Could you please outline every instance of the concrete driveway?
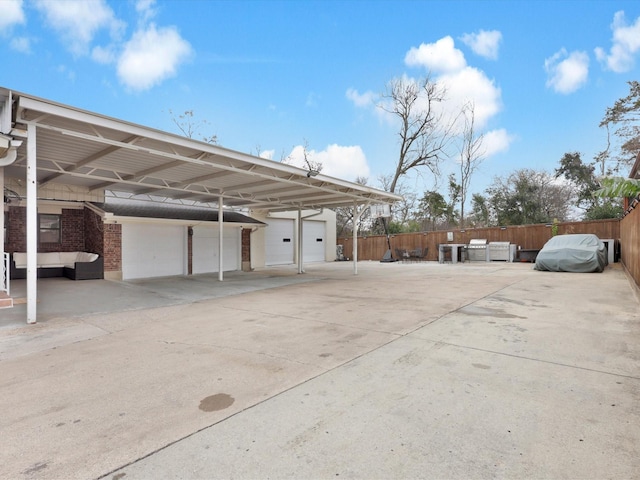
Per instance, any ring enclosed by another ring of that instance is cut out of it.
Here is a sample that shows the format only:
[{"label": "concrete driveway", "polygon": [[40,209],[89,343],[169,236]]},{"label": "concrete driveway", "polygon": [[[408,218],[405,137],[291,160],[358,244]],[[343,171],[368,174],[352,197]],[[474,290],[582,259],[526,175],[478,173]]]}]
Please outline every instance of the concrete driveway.
[{"label": "concrete driveway", "polygon": [[[206,279],[169,279],[137,284],[106,282],[101,307],[76,291],[75,299],[88,313],[51,315],[35,326],[17,325],[0,310],[0,412],[0,478],[520,478],[640,478],[640,304],[623,271],[615,264],[601,274],[569,274],[532,271],[530,264],[386,264],[362,262],[355,277],[350,263],[311,265],[303,276],[292,270],[254,272],[230,278],[228,287]],[[40,312],[55,309],[41,283]]]}]

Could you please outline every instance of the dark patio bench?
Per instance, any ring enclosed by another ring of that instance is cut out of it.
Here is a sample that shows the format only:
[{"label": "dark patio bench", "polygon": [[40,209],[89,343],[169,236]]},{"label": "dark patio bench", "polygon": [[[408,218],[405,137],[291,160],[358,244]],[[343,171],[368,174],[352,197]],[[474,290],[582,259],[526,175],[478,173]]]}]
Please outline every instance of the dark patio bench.
[{"label": "dark patio bench", "polygon": [[[39,252],[37,255],[37,278],[65,277],[74,280],[99,279],[104,278],[104,259],[97,254],[84,252]],[[17,252],[11,255],[10,270],[10,275],[12,279],[25,279],[27,275],[27,253]]]}]

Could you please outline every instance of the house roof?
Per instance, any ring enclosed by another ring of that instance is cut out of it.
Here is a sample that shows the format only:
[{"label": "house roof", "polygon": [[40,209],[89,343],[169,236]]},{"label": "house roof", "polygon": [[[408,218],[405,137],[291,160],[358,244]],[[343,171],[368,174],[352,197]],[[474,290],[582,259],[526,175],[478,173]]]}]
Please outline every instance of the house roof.
[{"label": "house roof", "polygon": [[[151,218],[160,219],[185,220],[196,222],[218,222],[218,211],[214,209],[210,209],[177,205],[157,204],[146,202],[141,202],[122,204],[90,202],[90,204],[105,214],[117,217]],[[223,211],[223,222],[228,223],[257,226],[265,226],[264,223],[235,211]]]},{"label": "house roof", "polygon": [[[201,202],[217,202],[221,195],[226,207],[274,211],[281,210],[331,208],[367,204],[387,204],[401,200],[401,196],[320,174],[315,176],[303,169],[210,144],[75,108],[0,87],[0,132],[17,140],[25,140],[28,127],[35,127],[37,164],[36,171],[38,186],[54,183],[71,185],[91,191],[114,191],[132,194]],[[5,176],[24,179],[27,166],[27,140],[18,147],[16,161],[5,168]]]}]

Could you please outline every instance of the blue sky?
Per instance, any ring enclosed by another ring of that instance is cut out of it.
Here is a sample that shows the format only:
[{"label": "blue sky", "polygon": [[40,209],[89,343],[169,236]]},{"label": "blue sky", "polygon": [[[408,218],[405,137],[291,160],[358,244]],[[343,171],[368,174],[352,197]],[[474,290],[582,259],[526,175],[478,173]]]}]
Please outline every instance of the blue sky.
[{"label": "blue sky", "polygon": [[[0,0],[0,86],[147,126],[178,133],[171,116],[193,109],[195,121],[207,121],[198,134],[216,134],[221,146],[278,160],[288,156],[295,164],[306,141],[310,156],[324,164],[323,174],[351,180],[364,175],[372,186],[378,186],[378,176],[393,173],[398,151],[397,126],[374,105],[390,80],[400,77],[415,79],[428,74],[447,88],[450,109],[472,100],[476,106],[476,125],[485,134],[485,159],[472,181],[471,190],[480,193],[494,177],[525,167],[552,171],[565,152],[580,151],[587,162],[606,145],[605,131],[597,127],[607,107],[628,92],[627,81],[640,79],[640,1],[628,1],[515,1],[296,1],[86,0],[79,2],[60,0]],[[406,178],[407,188],[420,192],[434,187],[432,177],[425,175]],[[456,170],[455,155],[443,165],[443,172]]]}]

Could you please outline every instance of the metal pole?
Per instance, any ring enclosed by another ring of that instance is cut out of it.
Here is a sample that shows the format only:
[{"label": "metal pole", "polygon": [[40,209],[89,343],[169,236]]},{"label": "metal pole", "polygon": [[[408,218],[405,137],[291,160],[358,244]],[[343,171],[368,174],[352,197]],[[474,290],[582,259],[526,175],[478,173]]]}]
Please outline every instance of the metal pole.
[{"label": "metal pole", "polygon": [[218,276],[219,281],[223,281],[223,197],[220,195],[218,205],[218,216],[219,238],[219,249],[218,256],[219,254],[218,269],[219,269]]},{"label": "metal pole", "polygon": [[28,124],[27,129],[27,170],[26,174],[27,212],[27,296],[27,324],[35,324],[37,320],[37,242],[38,235],[37,214],[37,201],[36,150],[36,126],[32,124]]},{"label": "metal pole", "polygon": [[304,273],[303,262],[303,224],[302,213],[301,209],[298,209],[298,219],[297,240],[297,244],[298,266],[298,273],[300,274]]},{"label": "metal pole", "polygon": [[354,221],[353,230],[353,269],[354,275],[358,275],[358,268],[357,264],[358,258],[358,223],[361,213],[358,209],[358,205],[354,202],[354,208],[353,223]]}]

